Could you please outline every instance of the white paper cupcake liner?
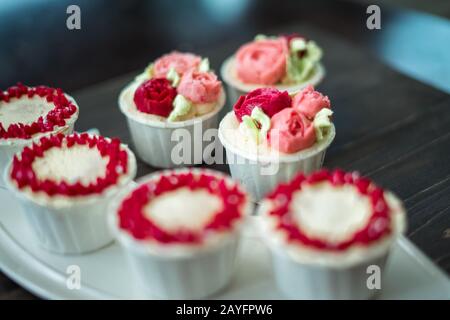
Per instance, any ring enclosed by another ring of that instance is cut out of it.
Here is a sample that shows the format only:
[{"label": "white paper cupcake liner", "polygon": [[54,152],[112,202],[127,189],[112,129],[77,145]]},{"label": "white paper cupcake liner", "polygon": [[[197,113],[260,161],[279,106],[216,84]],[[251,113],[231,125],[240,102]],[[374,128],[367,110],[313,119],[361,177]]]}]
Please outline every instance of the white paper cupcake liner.
[{"label": "white paper cupcake liner", "polygon": [[349,299],[353,300],[368,299],[378,293],[379,289],[374,288],[370,289],[367,282],[371,273],[367,271],[369,266],[374,265],[380,268],[380,275],[382,277],[387,257],[387,253],[380,257],[374,258],[364,263],[347,268],[337,268],[300,264],[292,259],[282,251],[271,248],[272,256],[272,261],[275,279],[278,287],[283,294],[292,299],[335,300]]},{"label": "white paper cupcake liner", "polygon": [[220,247],[197,254],[183,257],[167,257],[151,254],[142,250],[136,250],[136,246],[130,246],[126,248],[128,253],[130,264],[135,272],[141,290],[148,297],[156,297],[166,299],[197,299],[204,298],[213,294],[225,287],[230,281],[233,273],[238,242],[238,237],[233,235],[225,244]]},{"label": "white paper cupcake liner", "polygon": [[[122,112],[127,118],[128,125],[136,152],[140,159],[152,166],[160,168],[172,168],[200,164],[211,160],[207,157],[203,157],[203,149],[212,142],[203,140],[203,135],[209,129],[217,129],[218,125],[218,116],[225,103],[225,96],[224,92],[222,93],[217,106],[213,111],[202,116],[184,121],[174,122],[152,121],[142,119],[135,115],[130,114],[127,110],[123,97],[126,91],[130,87],[126,87],[122,92],[119,98],[119,105]],[[183,151],[179,150],[183,142],[188,142]]]},{"label": "white paper cupcake liner", "polygon": [[279,85],[272,85],[250,84],[244,83],[237,78],[234,69],[234,56],[231,56],[222,63],[221,70],[221,76],[227,86],[227,90],[229,101],[236,102],[242,94],[244,95],[256,89],[263,87],[273,87],[278,89],[282,91],[286,90],[290,94],[294,94],[298,92],[304,88],[309,85],[317,86],[322,81],[325,76],[325,69],[323,65],[319,63],[315,71],[310,78],[309,78],[304,82],[298,84],[290,85],[281,84]]},{"label": "white paper cupcake liner", "polygon": [[383,281],[386,264],[392,245],[400,234],[405,233],[406,223],[406,213],[400,200],[390,192],[385,192],[385,196],[391,210],[391,233],[367,246],[356,245],[344,251],[338,252],[322,251],[297,243],[291,243],[288,239],[286,234],[277,228],[278,219],[267,215],[271,207],[269,202],[263,201],[258,209],[261,219],[258,225],[261,237],[271,253],[275,280],[279,289],[287,298],[296,299],[325,299],[336,300],[349,299],[356,300],[369,299],[380,293],[383,288]]},{"label": "white paper cupcake liner", "polygon": [[[249,200],[243,210],[243,219],[229,232],[218,234],[206,239],[200,246],[186,245],[162,245],[154,242],[137,240],[126,231],[120,229],[118,224],[117,209],[123,198],[127,196],[135,186],[129,185],[127,189],[122,190],[121,194],[110,204],[109,225],[116,238],[126,252],[140,289],[148,297],[170,299],[198,299],[210,296],[226,287],[232,277],[242,224],[245,223],[245,217],[249,216],[253,210],[252,204]],[[177,171],[190,170],[194,172],[209,172],[222,177],[234,183],[231,178],[221,173],[205,169],[177,169]],[[164,174],[163,170],[138,179],[138,182],[145,182]]]},{"label": "white paper cupcake liner", "polygon": [[62,197],[58,203],[43,199],[42,195],[31,195],[15,187],[8,178],[9,165],[6,169],[4,176],[7,186],[19,201],[22,207],[26,218],[40,246],[51,252],[62,254],[80,254],[96,250],[112,242],[113,238],[107,223],[107,207],[121,189],[127,185],[134,177],[136,173],[136,160],[131,151],[127,149],[129,156],[129,172],[122,179],[118,185],[112,186],[101,193],[77,198],[66,198]]},{"label": "white paper cupcake liner", "polygon": [[300,172],[307,174],[312,172],[321,168],[323,163],[327,147],[331,144],[335,136],[335,129],[333,125],[324,140],[307,149],[288,155],[281,155],[276,159],[269,157],[248,154],[241,150],[235,147],[225,139],[219,127],[219,139],[226,150],[227,160],[232,177],[240,182],[253,197],[253,201],[258,201],[263,198],[266,194],[275,188],[279,183],[288,181]]}]

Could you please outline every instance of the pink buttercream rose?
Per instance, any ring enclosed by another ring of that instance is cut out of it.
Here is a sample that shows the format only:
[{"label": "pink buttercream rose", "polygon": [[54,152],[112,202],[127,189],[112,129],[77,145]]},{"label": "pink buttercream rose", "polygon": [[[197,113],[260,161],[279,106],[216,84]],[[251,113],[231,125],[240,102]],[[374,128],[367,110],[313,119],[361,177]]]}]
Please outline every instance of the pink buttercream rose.
[{"label": "pink buttercream rose", "polygon": [[166,77],[169,70],[173,67],[178,74],[181,75],[191,69],[198,67],[201,61],[201,57],[190,53],[182,53],[174,51],[174,52],[164,55],[155,61],[153,68],[153,76],[157,78],[162,77]]},{"label": "pink buttercream rose", "polygon": [[283,37],[275,39],[268,39],[255,41],[244,45],[237,51],[235,63],[237,75],[243,82],[248,83],[270,85],[275,84],[283,78],[286,72],[286,61],[288,53],[288,49],[287,40]]},{"label": "pink buttercream rose", "polygon": [[310,119],[313,119],[316,114],[323,108],[330,108],[330,101],[328,97],[323,95],[319,92],[314,90],[313,86],[309,85],[295,96],[293,100],[293,107],[300,112]]},{"label": "pink buttercream rose", "polygon": [[281,152],[288,153],[294,153],[310,147],[315,144],[316,138],[315,129],[312,122],[305,117],[304,115],[292,108],[286,108],[274,115],[271,119],[271,128],[268,133],[268,139],[271,146]]},{"label": "pink buttercream rose", "polygon": [[183,75],[177,89],[179,94],[183,95],[186,98],[195,103],[209,103],[217,101],[222,87],[221,83],[215,74],[208,72],[202,72],[190,70]]}]

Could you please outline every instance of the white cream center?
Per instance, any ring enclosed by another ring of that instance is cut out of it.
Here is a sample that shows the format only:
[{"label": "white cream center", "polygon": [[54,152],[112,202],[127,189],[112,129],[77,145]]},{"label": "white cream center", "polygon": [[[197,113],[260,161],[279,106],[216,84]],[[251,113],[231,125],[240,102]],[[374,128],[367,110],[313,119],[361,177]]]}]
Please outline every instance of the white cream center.
[{"label": "white cream center", "polygon": [[170,232],[179,230],[200,231],[211,221],[213,217],[222,207],[221,199],[205,190],[200,189],[196,190],[191,190],[187,188],[180,188],[157,197],[144,207],[144,215],[160,227]]},{"label": "white cream center", "polygon": [[361,195],[354,186],[349,186],[335,187],[327,182],[311,186],[306,185],[299,191],[294,194],[290,207],[294,220],[307,235],[312,237],[321,239],[330,242],[339,242],[347,240],[352,237],[355,233],[366,225],[371,215],[371,208],[369,199]]},{"label": "white cream center", "polygon": [[86,145],[75,145],[70,148],[65,147],[59,148],[54,147],[44,152],[43,157],[39,157],[34,160],[32,166],[33,170],[39,179],[50,179],[57,182],[64,181],[70,183],[74,183],[80,181],[84,186],[96,181],[97,177],[104,177],[106,172],[106,168],[108,161],[108,157],[103,158],[100,154],[96,147],[90,148]]},{"label": "white cream center", "polygon": [[37,97],[36,96],[32,98],[14,99],[7,103],[5,102],[0,102],[0,122],[5,130],[12,124],[17,123],[30,124],[36,121],[41,116],[45,117],[54,107],[54,105],[46,101],[45,98]]}]

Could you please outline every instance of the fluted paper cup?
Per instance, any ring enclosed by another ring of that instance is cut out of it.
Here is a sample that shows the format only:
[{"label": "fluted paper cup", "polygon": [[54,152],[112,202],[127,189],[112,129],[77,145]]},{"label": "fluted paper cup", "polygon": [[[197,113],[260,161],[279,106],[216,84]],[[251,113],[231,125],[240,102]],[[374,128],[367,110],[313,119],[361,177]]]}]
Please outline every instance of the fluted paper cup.
[{"label": "fluted paper cup", "polygon": [[276,283],[281,292],[287,297],[294,299],[317,300],[358,300],[369,299],[377,293],[377,290],[370,288],[367,283],[368,278],[370,274],[370,266],[374,265],[380,268],[380,273],[383,274],[387,258],[387,253],[381,256],[369,260],[363,263],[346,268],[336,268],[321,266],[302,265],[293,260],[282,251],[274,249],[272,252],[273,269]]},{"label": "fluted paper cup", "polygon": [[[122,91],[119,97],[119,106],[122,112],[126,116],[133,143],[137,154],[143,161],[152,166],[160,168],[172,168],[190,165],[200,164],[204,161],[208,161],[211,159],[204,159],[203,154],[204,148],[212,142],[203,139],[203,134],[210,129],[217,129],[218,125],[218,115],[225,103],[225,94],[222,90],[219,100],[218,105],[213,111],[202,116],[184,121],[172,122],[166,122],[154,120],[149,121],[127,111],[126,104],[124,97],[129,86]],[[180,150],[183,143],[187,148]]]},{"label": "fluted paper cup", "polygon": [[236,252],[238,245],[238,235],[235,234],[219,247],[193,255],[185,255],[175,256],[152,254],[148,252],[145,247],[135,243],[126,242],[119,240],[126,248],[130,264],[137,278],[141,290],[146,297],[154,297],[166,299],[198,299],[207,297],[224,288],[229,282],[234,271]]},{"label": "fluted paper cup", "polygon": [[[261,236],[271,253],[275,281],[280,291],[288,298],[294,299],[335,300],[355,300],[370,299],[381,292],[383,285],[382,280],[389,254],[394,242],[406,230],[405,211],[399,199],[390,192],[386,192],[386,199],[392,211],[392,217],[391,234],[368,247],[360,246],[355,246],[339,253],[316,250],[300,244],[289,243],[285,235],[275,232],[274,222],[269,219],[266,214],[269,207],[263,201],[258,210],[262,219],[258,225]],[[373,276],[379,277],[377,281],[373,280]]]},{"label": "fluted paper cup", "polygon": [[[222,234],[216,234],[206,239],[202,244],[194,245],[161,244],[150,241],[136,239],[126,231],[120,228],[117,213],[119,207],[123,200],[136,186],[129,185],[110,205],[108,221],[111,229],[117,240],[125,250],[141,290],[147,298],[178,299],[201,299],[212,295],[226,287],[230,281],[234,271],[236,254],[244,220],[253,212],[253,204],[248,200],[243,208],[243,216],[234,229]],[[161,175],[166,171],[160,171],[138,179],[138,183],[144,183]],[[227,176],[221,173],[205,169],[188,169],[193,171],[208,172],[222,177],[231,183],[236,183]],[[176,169],[180,172],[187,169]]]},{"label": "fluted paper cup", "polygon": [[272,87],[282,91],[288,91],[289,94],[294,94],[300,91],[309,85],[318,86],[325,76],[325,69],[323,65],[319,63],[315,69],[313,74],[305,81],[301,83],[289,85],[285,84],[273,85],[268,86],[260,84],[248,84],[243,82],[236,76],[235,67],[235,59],[233,55],[223,62],[221,69],[221,76],[227,86],[227,90],[229,101],[237,101],[241,95],[245,95],[253,90],[264,87]]},{"label": "fluted paper cup", "polygon": [[121,179],[119,183],[106,189],[102,193],[77,197],[62,197],[58,199],[47,200],[44,195],[31,194],[18,189],[12,182],[9,176],[11,161],[6,169],[4,177],[8,188],[12,191],[21,204],[25,217],[36,237],[38,244],[48,251],[60,254],[80,254],[93,251],[105,246],[113,241],[113,237],[107,225],[107,207],[121,189],[127,185],[134,177],[136,173],[136,160],[132,152],[127,147],[129,172]]},{"label": "fluted paper cup", "polygon": [[254,201],[258,202],[262,198],[277,185],[282,182],[287,182],[299,172],[310,173],[321,168],[325,157],[326,150],[333,140],[335,136],[335,128],[333,124],[324,140],[318,142],[311,147],[292,154],[284,154],[277,157],[264,155],[252,154],[239,149],[231,143],[225,138],[223,130],[228,130],[219,125],[219,139],[226,151],[227,162],[229,166],[231,175],[234,179],[238,180],[252,196]]}]

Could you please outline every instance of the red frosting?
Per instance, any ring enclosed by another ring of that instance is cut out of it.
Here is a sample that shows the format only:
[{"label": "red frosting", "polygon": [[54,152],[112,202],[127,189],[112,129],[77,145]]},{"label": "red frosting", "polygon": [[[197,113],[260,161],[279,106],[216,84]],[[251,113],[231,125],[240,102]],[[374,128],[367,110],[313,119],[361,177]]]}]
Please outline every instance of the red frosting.
[{"label": "red frosting", "polygon": [[[287,235],[290,242],[298,242],[305,246],[313,247],[320,250],[343,251],[353,245],[362,245],[366,246],[378,240],[391,232],[391,213],[388,205],[385,199],[383,190],[368,179],[351,172],[347,173],[341,170],[330,171],[323,169],[308,176],[305,176],[301,173],[288,183],[278,185],[276,189],[265,198],[272,200],[275,206],[268,214],[277,218],[278,222],[277,228],[284,231]],[[337,187],[345,185],[354,185],[362,196],[369,198],[371,205],[372,213],[367,225],[358,231],[348,240],[338,243],[331,243],[309,236],[293,221],[289,207],[293,194],[298,191],[305,185],[310,185],[319,183],[322,182],[328,182]]]},{"label": "red frosting", "polygon": [[233,108],[237,119],[241,122],[244,115],[250,116],[252,111],[254,107],[260,107],[264,112],[267,116],[272,117],[272,116],[285,108],[291,107],[292,100],[287,91],[280,91],[276,89],[272,88],[260,88],[250,92],[246,95],[242,95],[235,104]]},{"label": "red frosting", "polygon": [[[50,196],[57,195],[74,196],[100,193],[109,186],[116,184],[120,175],[127,172],[128,155],[126,151],[121,148],[120,140],[116,138],[112,139],[107,139],[100,136],[90,136],[86,133],[80,134],[76,133],[68,136],[61,134],[53,135],[41,138],[38,143],[34,143],[30,146],[24,148],[19,157],[14,156],[10,176],[12,180],[16,182],[19,189],[30,187],[33,192],[42,191],[46,193]],[[78,182],[71,184],[64,181],[56,182],[49,179],[39,180],[32,168],[33,161],[38,157],[42,157],[45,151],[52,148],[61,148],[64,142],[69,149],[75,145],[87,145],[91,148],[97,148],[102,157],[108,158],[106,171],[102,177],[98,177],[95,182],[88,185],[85,185]]]},{"label": "red frosting", "polygon": [[53,131],[57,127],[61,127],[66,125],[66,120],[68,119],[77,111],[77,107],[70,101],[67,98],[61,89],[57,89],[44,86],[32,87],[28,87],[20,83],[9,88],[4,92],[0,91],[0,102],[8,103],[13,99],[28,99],[37,96],[44,98],[55,107],[44,117],[40,117],[34,122],[30,124],[17,123],[11,124],[8,128],[4,128],[0,122],[0,139],[14,138],[27,139],[31,138],[34,134]]},{"label": "red frosting", "polygon": [[[157,181],[150,181],[134,189],[122,203],[118,210],[119,224],[121,228],[126,230],[138,240],[148,239],[152,239],[164,244],[173,243],[201,243],[203,238],[203,233],[209,231],[216,231],[227,230],[232,227],[232,223],[242,216],[241,207],[246,198],[245,194],[240,190],[236,184],[231,185],[226,183],[225,179],[206,173],[194,173],[189,171],[182,173],[173,172],[162,175]],[[206,190],[213,195],[219,196],[222,200],[222,208],[214,214],[212,221],[205,226],[203,232],[195,232],[187,230],[180,230],[170,232],[163,229],[146,217],[144,214],[143,208],[153,199],[167,192],[173,191],[182,187],[186,187],[192,190],[196,190],[201,189]]]},{"label": "red frosting", "polygon": [[134,101],[138,110],[145,113],[158,115],[164,117],[168,117],[173,108],[173,100],[177,94],[176,90],[166,78],[153,78],[142,83],[137,89],[134,94]]}]

